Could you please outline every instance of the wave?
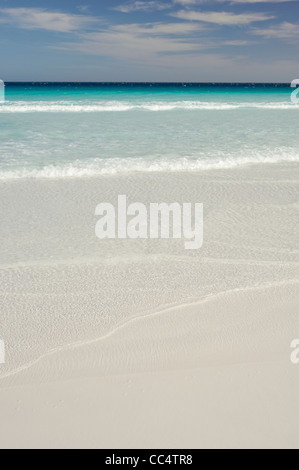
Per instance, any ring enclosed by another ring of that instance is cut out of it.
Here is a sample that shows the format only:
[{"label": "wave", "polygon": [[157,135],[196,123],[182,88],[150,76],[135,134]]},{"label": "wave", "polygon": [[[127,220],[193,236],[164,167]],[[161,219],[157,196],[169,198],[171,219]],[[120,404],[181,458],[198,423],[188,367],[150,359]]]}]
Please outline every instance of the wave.
[{"label": "wave", "polygon": [[115,175],[120,173],[139,172],[185,172],[224,169],[230,169],[242,166],[260,164],[293,163],[299,163],[299,153],[292,153],[284,151],[266,155],[262,154],[246,155],[238,157],[224,157],[204,160],[202,159],[195,160],[187,157],[176,159],[171,159],[147,160],[134,158],[120,159],[97,159],[86,161],[82,161],[78,160],[72,163],[61,165],[51,165],[38,169],[30,169],[10,170],[0,171],[0,180],[5,180],[29,178],[53,179],[70,178],[92,177],[108,175]]},{"label": "wave", "polygon": [[136,111],[141,110],[157,112],[161,111],[182,110],[216,110],[220,111],[240,109],[263,109],[282,110],[299,109],[298,105],[292,103],[282,102],[254,102],[232,103],[211,102],[197,101],[147,102],[139,103],[119,101],[95,102],[82,102],[44,101],[42,102],[6,102],[0,105],[0,113],[35,113],[39,112],[68,113],[88,113],[111,112],[117,112]]}]

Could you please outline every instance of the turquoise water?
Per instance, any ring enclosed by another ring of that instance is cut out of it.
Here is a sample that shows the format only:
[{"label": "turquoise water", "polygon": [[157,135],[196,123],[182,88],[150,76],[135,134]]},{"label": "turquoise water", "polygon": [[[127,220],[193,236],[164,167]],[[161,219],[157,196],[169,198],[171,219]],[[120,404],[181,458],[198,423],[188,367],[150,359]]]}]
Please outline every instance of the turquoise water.
[{"label": "turquoise water", "polygon": [[0,104],[0,179],[39,177],[75,177],[134,171],[194,171],[212,168],[224,168],[241,165],[299,161],[299,143],[298,126],[299,106],[291,103],[291,89],[289,85],[159,84],[21,84],[6,84],[6,101]]}]

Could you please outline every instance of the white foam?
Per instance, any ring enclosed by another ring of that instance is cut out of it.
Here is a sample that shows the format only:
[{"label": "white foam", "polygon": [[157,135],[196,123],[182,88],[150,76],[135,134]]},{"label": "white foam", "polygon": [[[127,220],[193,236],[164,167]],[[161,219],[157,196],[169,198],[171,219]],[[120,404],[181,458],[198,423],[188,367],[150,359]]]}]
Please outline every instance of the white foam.
[{"label": "white foam", "polygon": [[148,160],[133,158],[121,159],[117,158],[113,159],[96,159],[84,161],[78,160],[72,163],[57,166],[51,165],[38,169],[29,169],[0,171],[0,180],[4,180],[28,178],[44,178],[51,179],[90,177],[105,175],[114,175],[119,173],[140,172],[163,172],[167,171],[176,172],[200,171],[218,169],[228,169],[246,165],[261,164],[271,164],[287,162],[294,163],[299,163],[299,154],[294,151],[278,150],[274,153],[264,154],[257,153],[240,156],[229,156],[223,155],[213,159],[191,159],[187,157],[180,158]]},{"label": "white foam", "polygon": [[6,102],[0,106],[0,113],[44,113],[48,112],[55,113],[88,113],[111,112],[123,112],[141,110],[157,112],[161,111],[184,110],[212,110],[220,111],[242,109],[269,109],[282,110],[299,109],[299,106],[290,102],[253,102],[233,103],[215,102],[193,101],[174,101],[144,102],[140,103],[136,102],[114,101],[88,102],[73,102],[61,101],[27,102],[23,102]]}]

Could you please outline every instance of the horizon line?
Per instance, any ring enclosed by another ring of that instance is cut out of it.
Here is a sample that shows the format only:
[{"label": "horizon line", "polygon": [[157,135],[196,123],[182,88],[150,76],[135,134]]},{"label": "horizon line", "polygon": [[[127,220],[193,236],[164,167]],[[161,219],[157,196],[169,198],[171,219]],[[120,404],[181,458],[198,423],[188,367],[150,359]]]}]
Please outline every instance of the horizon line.
[{"label": "horizon line", "polygon": [[250,81],[235,81],[237,82],[229,81],[197,81],[199,82],[193,81],[56,81],[52,81],[40,80],[36,81],[28,80],[24,81],[18,80],[10,80],[6,81],[4,80],[0,80],[7,84],[14,84],[18,83],[20,84],[24,83],[37,84],[63,84],[67,83],[82,84],[206,84],[210,85],[227,84],[232,85],[236,84],[273,85],[281,84],[282,85],[289,85],[292,80],[289,82],[280,81],[276,82],[272,82],[256,81],[258,82]]}]

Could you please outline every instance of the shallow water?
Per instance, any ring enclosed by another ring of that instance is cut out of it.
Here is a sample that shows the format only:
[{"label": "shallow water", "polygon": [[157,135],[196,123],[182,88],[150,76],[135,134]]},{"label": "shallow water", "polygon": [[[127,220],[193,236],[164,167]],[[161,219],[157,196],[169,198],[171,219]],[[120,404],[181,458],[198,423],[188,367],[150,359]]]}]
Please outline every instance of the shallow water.
[{"label": "shallow water", "polygon": [[291,88],[287,85],[261,85],[245,84],[241,85],[157,84],[6,84],[6,102],[0,105],[0,179],[31,177],[76,177],[136,171],[188,171],[216,168],[225,168],[254,163],[299,162],[299,138],[297,127],[299,107],[291,102]]}]

